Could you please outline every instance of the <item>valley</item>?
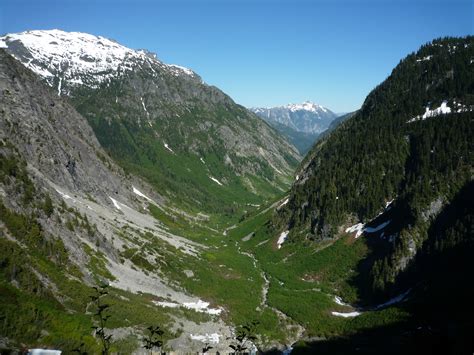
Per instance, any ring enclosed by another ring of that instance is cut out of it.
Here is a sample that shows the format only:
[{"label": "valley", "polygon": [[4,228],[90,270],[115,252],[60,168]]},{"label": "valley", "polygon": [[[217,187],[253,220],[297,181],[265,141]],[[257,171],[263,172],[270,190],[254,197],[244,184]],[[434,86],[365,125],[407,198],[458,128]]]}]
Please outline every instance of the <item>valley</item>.
[{"label": "valley", "polygon": [[[135,51],[105,38],[82,33],[55,30],[26,32],[0,36],[0,217],[0,350],[40,347],[99,354],[104,349],[91,328],[96,324],[93,288],[106,283],[107,320],[104,332],[111,336],[110,353],[131,353],[143,350],[143,340],[150,325],[163,329],[161,350],[179,352],[229,352],[242,326],[254,324],[245,346],[262,352],[323,353],[353,353],[362,348],[365,353],[409,353],[427,345],[469,349],[470,315],[455,310],[456,298],[468,301],[474,290],[462,280],[462,271],[472,266],[473,95],[474,37],[437,39],[404,58],[387,79],[370,92],[360,110],[337,119],[334,113],[317,133],[323,133],[313,146],[299,150],[268,124],[187,68],[166,64],[147,51]],[[327,112],[323,107],[309,102],[285,108],[293,112],[304,110]],[[393,336],[390,350],[384,341]]]}]

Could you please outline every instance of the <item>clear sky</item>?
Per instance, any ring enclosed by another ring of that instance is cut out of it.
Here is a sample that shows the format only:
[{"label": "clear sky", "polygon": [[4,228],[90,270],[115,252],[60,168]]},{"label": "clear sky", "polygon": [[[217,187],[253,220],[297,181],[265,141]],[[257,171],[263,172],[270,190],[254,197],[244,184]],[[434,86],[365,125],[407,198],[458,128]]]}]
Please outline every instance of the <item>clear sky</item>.
[{"label": "clear sky", "polygon": [[288,0],[176,0],[172,1],[148,0],[0,0],[0,34],[35,29],[58,29],[86,32],[111,38],[131,48],[146,48],[156,53],[163,62],[177,64],[193,68],[208,83],[217,86],[245,106],[273,106],[312,100],[338,112],[347,112],[359,107],[370,90],[387,77],[393,68],[401,59],[424,43],[441,36],[456,36],[473,34],[473,0],[326,0],[322,1]]}]

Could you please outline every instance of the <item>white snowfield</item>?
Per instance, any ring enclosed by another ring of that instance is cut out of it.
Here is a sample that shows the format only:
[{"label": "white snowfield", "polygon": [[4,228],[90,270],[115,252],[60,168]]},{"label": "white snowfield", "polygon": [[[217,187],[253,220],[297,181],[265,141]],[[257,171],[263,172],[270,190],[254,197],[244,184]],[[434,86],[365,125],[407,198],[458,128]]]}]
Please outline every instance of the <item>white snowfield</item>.
[{"label": "white snowfield", "polygon": [[180,304],[171,302],[163,301],[159,301],[154,303],[158,305],[159,306],[169,308],[176,308],[180,307]]},{"label": "white snowfield", "polygon": [[[412,289],[408,289],[407,291],[391,299],[384,303],[377,305],[374,307],[369,310],[378,310],[385,307],[404,301],[407,297],[411,290]],[[360,311],[344,312],[331,312],[332,315],[346,318],[355,317],[365,312],[361,310]],[[345,306],[351,306],[351,305],[344,303],[340,297],[336,296],[334,296],[334,302],[340,305]]]},{"label": "white snowfield", "polygon": [[29,349],[27,354],[30,355],[61,355],[62,351],[61,350],[57,350],[45,349],[35,348],[37,349]]},{"label": "white snowfield", "polygon": [[140,97],[141,103],[143,108],[147,115],[149,115],[149,114],[143,99],[144,98]]},{"label": "white snowfield", "polygon": [[366,227],[364,228],[364,232],[370,233],[374,233],[379,231],[383,229],[389,224],[391,223],[391,220],[388,220],[375,227]]},{"label": "white snowfield", "polygon": [[447,106],[447,101],[443,101],[441,105],[437,108],[431,110],[429,106],[428,105],[425,109],[425,113],[423,115],[419,115],[414,117],[408,121],[408,123],[415,122],[415,121],[424,120],[428,118],[436,117],[436,116],[449,114],[453,111],[452,110],[451,108]]},{"label": "white snowfield", "polygon": [[389,210],[391,207],[391,206],[395,199],[393,199],[391,200],[386,202],[385,209],[385,210]]},{"label": "white snowfield", "polygon": [[118,201],[113,198],[109,196],[109,197],[112,201],[115,208],[119,210],[122,210],[122,207],[120,205]]},{"label": "white snowfield", "polygon": [[168,66],[175,76],[179,76],[183,74],[181,73],[184,73],[190,76],[194,76],[195,74],[191,69],[181,66],[173,64],[169,64]]},{"label": "white snowfield", "polygon": [[437,108],[431,111],[429,107],[426,107],[425,112],[422,117],[422,119],[427,119],[425,118],[433,117],[437,116],[441,114],[447,114],[451,113],[451,108],[447,106],[447,102],[445,101],[443,101],[440,107]]},{"label": "white snowfield", "polygon": [[133,193],[155,204],[157,203],[155,202],[150,198],[141,192],[133,186],[132,185],[132,189]]},{"label": "white snowfield", "polygon": [[338,296],[334,296],[334,302],[338,304],[339,305],[345,306],[349,306],[348,304],[343,302],[341,298]]},{"label": "white snowfield", "polygon": [[401,302],[405,300],[409,293],[410,293],[411,289],[408,289],[408,290],[401,294],[395,297],[384,303],[380,304],[375,307],[375,309],[379,309],[387,306]]},{"label": "white snowfield", "polygon": [[285,106],[282,108],[286,108],[293,112],[298,111],[303,111],[316,112],[320,110],[324,111],[322,112],[327,112],[326,108],[320,105],[314,103],[310,101],[306,101],[301,104],[289,104]]},{"label": "white snowfield", "polygon": [[222,186],[224,185],[217,179],[211,176],[208,177],[219,185]]},{"label": "white snowfield", "polygon": [[287,231],[282,232],[279,237],[277,243],[278,250],[279,249],[281,249],[281,247],[284,242],[287,238],[289,233],[289,230],[285,230]]},{"label": "white snowfield", "polygon": [[[332,311],[331,314],[335,316],[342,317],[346,318],[355,317],[363,313],[361,312],[356,311],[348,312],[340,312]],[[334,302],[339,305],[344,306],[352,307],[352,306],[342,301],[342,299],[338,296],[334,296]]]},{"label": "white snowfield", "polygon": [[347,228],[345,231],[347,233],[352,233],[356,232],[355,239],[359,238],[363,233],[374,233],[379,231],[383,229],[389,224],[391,223],[391,220],[388,220],[375,227],[367,227],[362,223],[358,223],[352,226]]},{"label": "white snowfield", "polygon": [[347,233],[352,233],[356,232],[356,234],[355,238],[361,237],[359,236],[363,234],[364,227],[365,225],[361,223],[358,223],[354,225],[350,227],[349,227],[344,231]]},{"label": "white snowfield", "polygon": [[430,59],[434,56],[433,55],[429,55],[427,56],[416,60],[416,62],[420,62],[427,61],[432,60]]},{"label": "white snowfield", "polygon": [[149,53],[142,50],[133,50],[105,37],[78,32],[69,32],[56,29],[52,30],[37,30],[11,34],[0,37],[0,47],[7,48],[12,44],[20,43],[30,51],[33,58],[27,61],[23,58],[15,58],[21,61],[29,68],[47,80],[49,84],[53,85],[54,78],[60,73],[62,78],[69,84],[84,84],[90,87],[96,87],[102,82],[117,75],[118,72],[124,72],[132,70],[138,64],[157,65],[161,68],[176,76],[184,75],[193,77],[197,75],[192,70],[180,66],[164,64]]},{"label": "white snowfield", "polygon": [[358,316],[362,313],[356,311],[344,313],[345,312],[334,312],[333,310],[332,315],[340,317],[349,318]]},{"label": "white snowfield", "polygon": [[171,152],[173,153],[175,152],[171,149],[167,143],[164,143],[164,147]]},{"label": "white snowfield", "polygon": [[220,308],[209,308],[210,302],[205,302],[199,299],[198,301],[194,302],[187,302],[179,303],[163,301],[153,302],[159,306],[170,308],[174,308],[183,307],[197,312],[206,313],[212,315],[220,315],[224,309]]},{"label": "white snowfield", "polygon": [[190,334],[190,339],[200,341],[204,343],[209,343],[218,344],[220,340],[221,335],[217,333],[207,334],[207,333],[204,335],[196,335]]},{"label": "white snowfield", "polygon": [[[356,233],[355,236],[356,239],[360,237],[363,233],[374,233],[379,231],[383,229],[392,222],[390,221],[392,220],[388,220],[384,222],[375,227],[366,227],[366,225],[360,222],[345,229],[346,234],[347,233]],[[391,206],[394,201],[394,199],[391,200],[386,202],[385,209],[384,207],[383,211],[378,214],[374,219],[378,217],[384,213],[385,212],[391,209]]]},{"label": "white snowfield", "polygon": [[203,300],[199,300],[196,302],[186,302],[182,305],[186,308],[201,312],[207,313],[213,315],[218,315],[222,313],[222,308],[209,308],[210,303],[202,301]]},{"label": "white snowfield", "polygon": [[76,202],[76,200],[67,194],[60,191],[61,190],[55,189],[65,200],[69,200],[68,199],[72,200],[72,202]]},{"label": "white snowfield", "polygon": [[280,209],[284,206],[289,202],[289,198],[286,198],[277,208],[278,211]]}]

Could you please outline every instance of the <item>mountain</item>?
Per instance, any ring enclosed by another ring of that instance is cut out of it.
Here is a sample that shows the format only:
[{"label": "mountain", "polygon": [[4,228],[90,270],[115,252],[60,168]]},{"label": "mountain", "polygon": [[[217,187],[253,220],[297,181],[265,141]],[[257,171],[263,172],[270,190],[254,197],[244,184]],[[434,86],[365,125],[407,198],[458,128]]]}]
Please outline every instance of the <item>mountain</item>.
[{"label": "mountain", "polygon": [[[358,346],[366,347],[368,337],[377,338],[381,334],[380,342],[373,340],[374,348],[367,348],[367,353],[376,353],[385,347],[388,334],[395,337],[405,334],[406,340],[394,343],[393,352],[400,353],[410,344],[409,352],[421,348],[455,354],[455,349],[473,350],[468,335],[474,330],[469,315],[454,310],[458,294],[466,302],[474,293],[472,287],[462,280],[463,271],[473,266],[469,254],[474,251],[472,227],[472,204],[467,201],[468,194],[472,198],[474,95],[474,36],[463,38],[445,38],[436,40],[404,58],[386,80],[368,95],[361,109],[316,144],[300,168],[287,200],[278,210],[272,221],[277,235],[292,249],[313,244],[325,248],[342,243],[365,250],[362,257],[355,258],[346,282],[337,286],[343,300],[350,300],[360,309],[378,309],[377,303],[402,304],[395,307],[409,316],[390,327],[386,324],[361,333],[359,338],[341,339],[333,344],[317,344],[305,351],[331,353],[330,348],[343,352]],[[319,283],[325,276],[317,272]]]},{"label": "mountain", "polygon": [[314,143],[319,134],[328,128],[329,124],[338,116],[335,113],[324,107],[309,101],[299,104],[289,104],[285,106],[269,108],[250,108],[249,110],[253,112],[270,124],[293,144],[299,151],[303,155],[307,153]]},{"label": "mountain", "polygon": [[[0,299],[0,352],[17,352],[26,347],[54,347],[66,353],[101,353],[99,314],[105,318],[104,335],[112,337],[110,352],[132,353],[142,351],[144,337],[157,325],[163,330],[161,351],[202,352],[210,346],[221,353],[237,348],[242,334],[247,335],[245,345],[266,352],[369,354],[472,353],[473,322],[469,306],[474,294],[468,271],[473,268],[473,193],[474,37],[438,39],[404,58],[388,78],[368,95],[362,107],[318,141],[301,164],[289,189],[293,147],[285,143],[266,123],[236,104],[218,89],[207,86],[195,73],[182,69],[177,73],[145,51],[111,55],[115,44],[99,38],[108,52],[104,58],[96,36],[92,39],[96,53],[80,38],[89,54],[77,70],[74,40],[79,34],[52,35],[58,40],[44,41],[45,32],[30,32],[44,48],[60,43],[64,50],[33,49],[33,43],[5,36],[0,51]],[[246,128],[274,137],[273,144],[256,142],[255,134]],[[270,155],[267,168],[247,149]],[[276,157],[285,149],[288,174]],[[111,63],[117,60],[120,68],[103,69],[109,55]],[[59,69],[54,56],[61,53]]]},{"label": "mountain", "polygon": [[284,124],[276,122],[267,122],[275,129],[293,145],[297,148],[298,152],[303,156],[309,151],[314,144],[317,139],[318,134],[309,133],[303,132],[298,131]]},{"label": "mountain", "polygon": [[352,112],[343,114],[332,121],[328,128],[317,137],[316,142],[323,139],[325,137],[346,121],[357,113],[357,111]]},{"label": "mountain", "polygon": [[328,109],[324,107],[309,101],[307,101],[301,104],[289,104],[284,106],[269,108],[250,108],[250,110],[254,112],[269,123],[279,123],[287,126],[299,132],[314,134],[318,134],[325,130],[329,125],[331,121],[335,119],[337,115]]},{"label": "mountain", "polygon": [[[134,175],[127,174],[111,159],[100,145],[87,121],[63,98],[44,84],[42,80],[0,48],[0,248],[0,282],[1,348],[24,344],[31,346],[55,346],[69,353],[84,343],[82,350],[91,353],[100,353],[100,348],[91,333],[92,287],[106,283],[110,285],[106,302],[111,306],[109,313],[113,320],[107,331],[120,343],[116,349],[129,353],[140,347],[134,334],[142,334],[148,325],[159,324],[168,331],[165,339],[175,349],[201,349],[201,341],[191,339],[192,334],[219,334],[224,338],[213,348],[226,350],[231,330],[219,315],[222,311],[215,299],[212,307],[183,287],[185,265],[198,275],[209,263],[198,264],[204,253],[209,253],[209,246],[184,238],[170,230],[160,219],[183,223],[173,209],[164,206],[165,199],[155,192],[150,185]],[[210,235],[210,231],[202,227],[199,220],[194,220],[192,230]],[[179,324],[179,332],[173,330],[173,324]]]},{"label": "mountain", "polygon": [[[371,219],[385,203],[402,194],[404,189],[410,189],[406,184],[409,172],[408,159],[414,157],[416,146],[414,142],[423,131],[441,129],[441,125],[461,129],[464,117],[470,115],[472,100],[470,93],[472,82],[470,56],[472,51],[471,38],[441,41],[422,47],[418,52],[410,55],[395,68],[389,78],[368,95],[362,108],[313,148],[307,161],[299,170],[299,179],[293,186],[288,209],[295,207],[289,222],[291,226],[310,227],[309,233],[320,237],[333,234],[338,224],[343,223],[349,214],[363,222]],[[442,158],[446,159],[448,151],[444,148]],[[355,164],[361,158],[363,163]],[[459,166],[466,166],[463,160]],[[441,139],[437,133],[436,139]]]},{"label": "mountain", "polygon": [[200,77],[190,69],[162,63],[152,54],[144,50],[132,50],[106,38],[82,33],[51,30],[47,31],[30,31],[1,37],[0,42],[6,51],[36,73],[61,96],[65,96],[88,121],[103,148],[128,173],[137,174],[146,179],[164,198],[191,213],[211,214],[226,210],[229,219],[235,218],[254,204],[258,204],[287,188],[292,179],[292,172],[300,158],[298,152],[270,127],[218,89],[204,83]]},{"label": "mountain", "polygon": [[355,112],[346,113],[339,116],[333,120],[325,131],[323,132],[324,134],[325,135],[331,132],[344,122],[353,116],[357,113],[357,111],[353,111]]}]

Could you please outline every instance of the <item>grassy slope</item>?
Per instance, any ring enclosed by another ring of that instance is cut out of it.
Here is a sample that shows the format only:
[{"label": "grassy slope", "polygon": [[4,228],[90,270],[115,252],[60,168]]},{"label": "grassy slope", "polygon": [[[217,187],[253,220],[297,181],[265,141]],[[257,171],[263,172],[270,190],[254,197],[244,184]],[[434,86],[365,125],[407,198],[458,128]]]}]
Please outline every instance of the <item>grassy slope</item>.
[{"label": "grassy slope", "polygon": [[[278,309],[306,328],[308,336],[328,336],[350,332],[358,328],[391,321],[398,318],[396,311],[368,312],[354,319],[339,318],[331,315],[330,311],[349,311],[346,307],[337,305],[333,300],[333,295],[338,295],[347,302],[357,302],[357,290],[351,282],[355,267],[367,253],[367,247],[363,238],[354,241],[350,236],[345,235],[335,242],[323,245],[311,243],[306,244],[296,243],[285,243],[281,249],[277,249],[276,243],[278,236],[270,235],[264,223],[270,218],[271,211],[249,219],[231,232],[231,238],[241,245],[242,249],[254,254],[270,280],[270,287],[268,295],[268,304]],[[249,241],[243,242],[241,238],[252,232],[256,233]]]},{"label": "grassy slope", "polygon": [[[217,104],[211,107],[185,109],[159,102],[159,107],[165,112],[179,112],[179,117],[152,117],[153,127],[145,123],[141,106],[136,107],[128,101],[137,94],[128,93],[126,100],[121,97],[124,84],[114,82],[100,90],[100,94],[87,92],[78,92],[73,101],[78,111],[84,115],[88,120],[102,146],[127,172],[143,177],[151,183],[158,193],[170,199],[174,205],[193,213],[201,212],[222,216],[227,220],[233,220],[244,213],[247,204],[259,204],[288,188],[291,180],[289,175],[278,175],[265,159],[258,160],[254,157],[244,158],[233,150],[226,148],[224,143],[231,144],[239,142],[224,142],[223,134],[220,129],[228,124],[229,130],[237,124],[246,128],[251,135],[258,131],[260,122],[247,117],[249,113],[237,105],[226,106],[222,104]],[[298,162],[288,154],[284,158],[290,166],[295,167]],[[211,176],[221,181],[223,186],[210,179]],[[121,99],[119,103],[112,104],[117,96]],[[228,157],[232,162],[229,166],[225,162]],[[209,124],[205,131],[200,125]],[[164,147],[166,142],[173,152]]]}]

